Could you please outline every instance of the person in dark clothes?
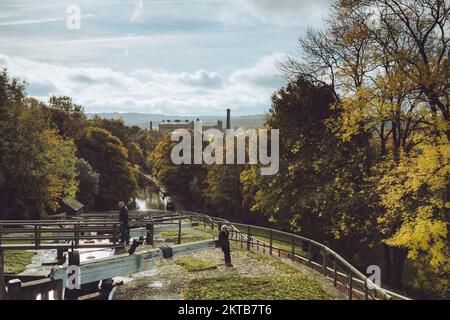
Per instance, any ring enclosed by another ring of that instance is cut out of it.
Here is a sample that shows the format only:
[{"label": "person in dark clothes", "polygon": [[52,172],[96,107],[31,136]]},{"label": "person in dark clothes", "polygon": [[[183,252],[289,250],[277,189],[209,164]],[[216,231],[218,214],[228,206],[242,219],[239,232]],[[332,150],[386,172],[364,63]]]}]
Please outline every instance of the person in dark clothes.
[{"label": "person in dark clothes", "polygon": [[128,209],[125,205],[123,201],[120,201],[118,204],[120,211],[119,215],[120,229],[120,243],[124,243],[129,244],[129,238],[130,240],[129,231],[129,218]]},{"label": "person in dark clothes", "polygon": [[219,234],[219,244],[222,249],[224,253],[225,262],[225,266],[230,267],[234,267],[231,263],[230,249],[229,234],[229,230],[227,225],[223,225]]}]

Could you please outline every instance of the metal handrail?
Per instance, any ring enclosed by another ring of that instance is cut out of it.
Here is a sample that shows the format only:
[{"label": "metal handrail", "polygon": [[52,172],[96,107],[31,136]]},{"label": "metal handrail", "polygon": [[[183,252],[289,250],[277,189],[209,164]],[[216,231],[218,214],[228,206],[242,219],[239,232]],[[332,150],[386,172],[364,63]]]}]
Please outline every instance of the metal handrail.
[{"label": "metal handrail", "polygon": [[[240,242],[242,247],[244,242],[250,250],[255,244],[258,249],[261,245],[264,251],[267,247],[271,255],[273,249],[277,250],[279,256],[283,251],[293,260],[304,262],[309,267],[322,270],[325,276],[333,275],[335,286],[338,282],[348,290],[349,299],[363,294],[366,299],[394,299],[408,300],[408,298],[380,287],[337,253],[322,243],[299,235],[273,229],[248,224],[234,223],[225,219],[191,211],[182,211],[175,213],[159,210],[151,210],[143,212],[133,212],[131,216],[136,220],[130,221],[130,226],[143,226],[147,224],[178,224],[181,229],[181,221],[187,219],[200,221],[204,224],[208,223],[212,229],[221,224],[229,225],[236,242]],[[117,213],[94,213],[90,218],[88,213],[74,219],[68,217],[62,220],[16,220],[0,221],[0,247],[2,247],[2,240],[6,241],[10,240],[2,235],[17,230],[16,226],[28,226],[27,230],[35,232],[35,237],[26,238],[22,240],[34,240],[33,245],[47,248],[48,244],[42,244],[41,241],[58,240],[68,240],[72,237],[61,235],[44,236],[44,232],[67,233],[73,232],[75,236],[75,248],[80,248],[84,246],[78,242],[84,239],[92,239],[91,235],[84,235],[83,232],[98,228],[98,232],[110,233],[113,247],[118,239],[118,220],[112,218]],[[291,246],[291,250],[284,249],[274,245],[273,241]],[[308,255],[303,254],[303,249],[299,254],[296,248],[304,248],[307,243]],[[322,261],[315,261],[314,251],[322,257]],[[254,237],[261,237],[271,240],[269,243]],[[11,244],[7,245],[3,244],[3,248],[14,249]],[[151,214],[162,214],[162,216],[155,219]],[[150,218],[144,215],[151,211]],[[13,240],[17,240],[22,237],[15,236]],[[24,245],[17,245],[18,249]],[[179,222],[171,222],[176,219]],[[55,229],[57,225],[61,229]],[[330,262],[333,268],[329,268]],[[246,228],[247,232],[241,231]]]},{"label": "metal handrail", "polygon": [[[257,243],[263,243],[265,247],[272,248],[293,254],[292,258],[298,256],[294,248],[300,245],[295,242],[295,239],[313,246],[317,249],[323,250],[325,257],[325,265],[322,265],[323,270],[328,274],[329,269],[326,263],[328,257],[333,257],[333,263],[342,270],[340,276],[346,276],[350,284],[350,288],[353,292],[349,292],[350,298],[358,288],[354,288],[352,285],[358,283],[364,286],[359,288],[365,290],[364,294],[366,298],[379,299],[377,298],[388,299],[392,299],[409,300],[409,298],[383,288],[377,285],[356,268],[347,261],[340,255],[325,245],[314,240],[298,235],[278,230],[252,225],[231,222],[225,219],[211,216],[204,214],[188,211],[181,211],[185,214],[188,214],[200,219],[208,221],[211,225],[220,224],[220,223],[230,225],[232,232],[240,235],[239,240],[236,236],[235,240],[252,244]],[[292,245],[294,249],[292,252],[277,247],[272,244],[253,238],[260,236],[268,239],[270,234],[271,241],[275,240],[287,244]],[[252,230],[254,232],[258,230],[267,232],[264,234],[245,233],[238,228]],[[318,263],[313,261],[313,257],[309,256],[308,259],[310,263]],[[283,236],[285,239],[273,237],[274,235]],[[349,285],[341,281],[344,286],[349,287]],[[294,241],[287,241],[286,238],[293,239]],[[339,262],[343,266],[340,266],[335,262]],[[373,294],[368,293],[372,290]],[[304,259],[305,257],[300,257]]]},{"label": "metal handrail", "polygon": [[[96,247],[117,247],[119,238],[119,221],[116,219],[91,219],[86,217],[81,219],[47,220],[0,220],[0,250],[6,250],[37,249],[62,248],[73,247],[74,249]],[[189,217],[185,215],[173,215],[162,218],[156,219],[132,220],[129,222],[129,226],[133,228],[145,227],[150,224],[153,225],[178,225],[181,229],[181,221]],[[92,240],[97,239],[110,240],[110,243],[82,243],[81,240]],[[102,235],[92,235],[92,232],[104,234]],[[26,237],[25,233],[31,233],[32,235]]]}]

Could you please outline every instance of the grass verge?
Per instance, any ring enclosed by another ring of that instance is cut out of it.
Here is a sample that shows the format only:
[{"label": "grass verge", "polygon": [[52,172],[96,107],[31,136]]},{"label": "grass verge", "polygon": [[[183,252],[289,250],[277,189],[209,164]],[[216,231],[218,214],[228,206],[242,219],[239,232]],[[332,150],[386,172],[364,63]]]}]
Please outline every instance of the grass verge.
[{"label": "grass verge", "polygon": [[211,229],[209,225],[205,228],[203,224],[199,224],[198,226],[192,228],[203,232],[204,232],[212,236],[215,236],[217,238],[219,234],[219,231],[216,229]]},{"label": "grass verge", "polygon": [[290,274],[279,276],[267,276],[245,277],[246,276],[195,279],[190,282],[187,288],[183,292],[184,299],[201,300],[327,300],[331,298],[325,291],[318,281],[298,274]]},{"label": "grass verge", "polygon": [[[177,237],[178,235],[178,230],[169,230],[165,231],[162,231],[160,232],[161,236],[166,237]],[[183,231],[181,234],[182,236],[186,234]]]},{"label": "grass verge", "polygon": [[[32,261],[32,257],[36,254],[35,252],[10,250],[4,250],[4,273],[17,274],[23,272],[26,268]],[[8,244],[21,244],[32,243],[25,240],[23,241],[14,241],[4,240],[3,243]],[[33,238],[33,234],[10,234],[10,236],[22,236],[24,237],[29,236],[31,241]],[[53,235],[53,233],[45,232],[40,235],[43,237],[49,237]],[[7,237],[3,238],[7,240]]]},{"label": "grass verge", "polygon": [[15,251],[4,251],[4,272],[6,273],[17,274],[23,272],[29,264],[30,264],[35,253],[27,251]]},{"label": "grass verge", "polygon": [[265,256],[255,253],[251,251],[245,251],[247,255],[251,258],[259,261],[272,266],[277,269],[282,271],[288,274],[295,274],[299,272],[299,270],[294,267],[275,257]]},{"label": "grass verge", "polygon": [[[181,242],[182,243],[189,243],[206,240],[211,240],[211,237],[201,236],[187,236],[183,237],[182,235]],[[165,238],[165,242],[173,243],[177,243],[178,239],[178,237],[167,237],[169,238]]]},{"label": "grass verge", "polygon": [[195,258],[177,258],[173,261],[178,265],[179,265],[183,267],[189,272],[201,271],[215,269],[218,267],[216,265],[209,261],[204,260]]}]

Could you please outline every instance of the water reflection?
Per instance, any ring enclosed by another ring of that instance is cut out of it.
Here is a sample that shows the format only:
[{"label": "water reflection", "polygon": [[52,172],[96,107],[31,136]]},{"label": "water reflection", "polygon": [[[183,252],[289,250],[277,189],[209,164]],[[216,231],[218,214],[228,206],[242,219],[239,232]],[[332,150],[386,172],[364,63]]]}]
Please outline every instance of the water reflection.
[{"label": "water reflection", "polygon": [[142,189],[138,196],[135,200],[136,205],[136,209],[140,211],[145,211],[151,209],[160,209],[158,210],[164,209],[164,207],[160,200],[159,196],[157,192],[151,188],[145,188],[143,189]]},{"label": "water reflection", "polygon": [[134,201],[136,202],[136,206],[139,211],[145,211],[149,209],[147,206],[147,201],[144,199],[140,199],[138,198]]}]

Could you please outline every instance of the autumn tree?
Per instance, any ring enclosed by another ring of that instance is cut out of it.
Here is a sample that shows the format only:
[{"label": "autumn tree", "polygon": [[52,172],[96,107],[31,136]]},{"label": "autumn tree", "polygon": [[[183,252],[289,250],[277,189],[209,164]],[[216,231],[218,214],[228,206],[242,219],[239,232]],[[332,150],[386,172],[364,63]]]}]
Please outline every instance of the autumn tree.
[{"label": "autumn tree", "polygon": [[89,211],[95,203],[95,199],[99,192],[99,175],[86,160],[82,159],[78,159],[76,166],[77,167],[79,186],[78,184],[77,198],[85,207],[85,211]]},{"label": "autumn tree", "polygon": [[152,130],[153,131],[141,130],[136,134],[135,138],[135,142],[138,144],[144,155],[145,159],[147,159],[150,153],[155,149],[157,145],[164,137],[164,136],[161,132]]},{"label": "autumn tree", "polygon": [[227,217],[233,220],[241,220],[245,219],[245,208],[243,207],[242,190],[242,186],[240,180],[240,175],[243,169],[243,165],[210,165],[208,169],[205,188],[203,191],[204,195],[206,211],[211,213],[213,215]]},{"label": "autumn tree", "polygon": [[72,98],[65,96],[58,97],[56,96],[52,96],[47,105],[40,103],[40,107],[49,126],[57,130],[59,134],[66,138],[70,138],[76,141],[81,137],[84,129],[87,125],[87,118],[84,112],[84,108],[81,106],[73,102]]},{"label": "autumn tree", "polygon": [[135,195],[137,190],[137,177],[138,173],[128,160],[128,155],[126,150],[119,139],[106,130],[98,128],[91,127],[86,129],[85,133],[78,142],[78,155],[89,162],[93,169],[100,175],[99,180],[99,192],[96,198],[94,208],[101,210],[110,210],[115,207],[116,203],[119,201],[129,202]]},{"label": "autumn tree", "polygon": [[[203,190],[205,187],[205,181],[207,173],[207,170],[204,165],[188,164],[184,164],[178,165],[174,164],[171,158],[171,154],[173,147],[178,143],[171,141],[170,135],[166,135],[163,139],[150,154],[147,160],[147,167],[150,168],[153,175],[172,192],[180,196],[190,200],[186,205],[191,207],[192,210],[201,210],[203,207]],[[192,145],[191,154],[192,156],[194,154]]]},{"label": "autumn tree", "polygon": [[125,122],[121,119],[113,120],[115,119],[102,119],[98,117],[94,117],[91,122],[93,126],[105,129],[120,140],[122,144],[127,150],[128,155],[128,159],[132,164],[141,166],[142,168],[145,164],[145,155],[137,141],[136,136],[143,130],[135,126],[131,127],[125,125]]},{"label": "autumn tree", "polygon": [[62,196],[75,195],[77,186],[75,164],[76,160],[74,143],[69,139],[63,139],[53,130],[48,127],[40,108],[36,108],[33,100],[26,99],[25,85],[14,79],[10,79],[7,73],[3,71],[0,76],[0,209],[2,218],[18,219],[23,218],[39,218],[57,209],[57,201]]},{"label": "autumn tree", "polygon": [[340,112],[335,106],[336,101],[332,87],[299,77],[295,81],[291,80],[286,87],[279,90],[273,95],[272,104],[266,126],[280,129],[280,170],[277,175],[265,177],[259,175],[257,168],[249,167],[241,173],[244,195],[244,203],[250,206],[253,212],[264,213],[276,227],[295,232],[314,239],[326,242],[357,265],[363,265],[368,261],[369,255],[364,249],[376,242],[375,234],[366,235],[374,218],[370,204],[371,196],[363,186],[370,155],[366,153],[365,144],[367,137],[363,135],[354,137],[349,141],[344,142],[337,137],[329,127],[328,123],[337,120]]},{"label": "autumn tree", "polygon": [[[416,260],[420,257],[428,269],[437,274],[441,275],[441,281],[436,289],[448,295],[448,276],[450,271],[449,258],[450,247],[448,236],[448,219],[450,204],[448,199],[450,176],[450,144],[446,141],[446,137],[429,139],[429,137],[410,153],[402,152],[399,161],[389,160],[379,164],[378,168],[381,172],[378,179],[377,187],[381,197],[381,203],[387,212],[378,219],[381,229],[386,237],[385,242],[390,246],[399,248],[404,256],[412,260]],[[393,279],[401,278],[401,270],[391,270]]]},{"label": "autumn tree", "polygon": [[75,103],[74,103],[72,98],[67,96],[53,96],[51,97],[50,97],[48,105],[50,109],[55,109],[63,111],[73,116],[74,118],[82,120],[86,120],[86,116],[84,112],[84,107]]},{"label": "autumn tree", "polygon": [[[388,279],[394,286],[401,287],[402,271],[407,257],[412,258],[411,249],[405,242],[401,245],[390,240],[405,228],[407,218],[399,211],[394,215],[389,205],[388,197],[409,197],[403,176],[399,175],[389,187],[381,189],[393,172],[400,172],[406,163],[412,164],[417,154],[421,154],[425,144],[427,149],[437,148],[437,144],[428,142],[446,136],[440,143],[447,144],[449,135],[449,58],[448,51],[449,9],[448,2],[441,0],[424,1],[420,0],[337,0],[332,2],[330,15],[323,30],[310,29],[300,41],[302,59],[291,58],[282,68],[290,77],[300,75],[317,83],[325,83],[331,86],[336,97],[339,116],[327,125],[341,141],[350,141],[355,137],[365,136],[365,154],[376,151],[376,157],[371,157],[367,163],[365,187],[368,193],[373,195],[373,214],[379,218],[374,225],[383,236],[385,262],[384,269]],[[422,201],[421,197],[416,197],[416,205]],[[428,223],[433,224],[434,219],[428,216]],[[423,237],[432,237],[431,232]],[[389,168],[386,172],[378,168]],[[449,194],[444,190],[444,196]],[[449,229],[447,220],[447,234]]]}]

